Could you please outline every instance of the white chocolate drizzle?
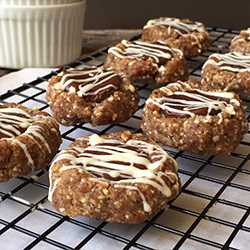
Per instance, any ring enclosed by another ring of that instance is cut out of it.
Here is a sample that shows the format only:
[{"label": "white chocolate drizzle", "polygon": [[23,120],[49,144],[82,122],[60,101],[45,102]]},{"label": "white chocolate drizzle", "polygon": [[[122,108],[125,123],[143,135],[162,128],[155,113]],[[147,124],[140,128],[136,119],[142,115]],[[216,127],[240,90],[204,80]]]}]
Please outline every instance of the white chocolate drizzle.
[{"label": "white chocolate drizzle", "polygon": [[35,165],[34,167],[34,162],[27,148],[27,145],[18,140],[19,139],[12,138],[12,142],[18,144],[22,149],[28,161],[32,166],[32,171],[34,171]]},{"label": "white chocolate drizzle", "polygon": [[110,88],[117,89],[117,86],[112,83],[112,78],[119,76],[114,72],[112,71],[107,71],[101,68],[91,67],[93,68],[74,69],[70,69],[62,71],[59,75],[63,76],[62,77],[60,81],[55,86],[55,88],[61,90],[61,91],[65,91],[67,87],[74,83],[78,84],[77,88],[71,86],[69,89],[70,92],[74,92],[80,97],[93,95],[92,96],[96,95],[100,92],[106,89]]},{"label": "white chocolate drizzle", "polygon": [[236,52],[229,52],[231,53],[222,54],[216,53],[212,54],[204,64],[203,66],[203,70],[206,66],[207,65],[214,65],[221,69],[222,70],[226,70],[234,72],[243,72],[250,71],[250,55],[248,54],[244,54],[246,55]]},{"label": "white chocolate drizzle", "polygon": [[[65,150],[60,153],[52,164],[52,168],[55,163],[61,160],[67,159],[70,160],[70,165],[63,166],[60,171],[66,171],[73,168],[83,169],[88,172],[99,178],[99,180],[109,181],[110,183],[114,183],[114,188],[125,188],[138,191],[142,199],[143,206],[145,211],[151,213],[151,208],[146,200],[145,195],[140,190],[137,184],[142,183],[150,185],[167,197],[171,197],[172,193],[170,188],[163,179],[166,178],[173,184],[173,187],[177,192],[179,188],[178,176],[176,172],[178,168],[176,161],[165,151],[159,145],[153,145],[143,141],[133,140],[129,140],[126,144],[117,140],[103,139],[97,135],[93,134],[89,139],[90,146],[86,148],[75,147]],[[53,184],[50,170],[50,179],[49,200],[52,201],[52,197],[59,181],[57,178]],[[172,172],[167,169],[158,172],[158,167],[163,166],[166,160],[171,160],[174,168]]]},{"label": "white chocolate drizzle", "polygon": [[201,52],[202,46],[202,45],[199,40],[197,35],[194,33],[198,32],[201,33],[206,34],[207,38],[209,35],[203,24],[200,22],[195,22],[189,21],[185,22],[177,18],[159,18],[157,19],[153,19],[148,21],[146,25],[143,28],[144,30],[151,27],[157,26],[161,26],[165,28],[167,36],[171,37],[172,31],[176,32],[178,35],[183,37],[187,36],[192,37],[195,41],[195,43],[193,41],[192,44],[197,44],[198,48],[198,52]]},{"label": "white chocolate drizzle", "polygon": [[131,59],[135,59],[150,58],[155,62],[158,64],[160,63],[160,59],[170,60],[177,51],[182,55],[181,51],[177,49],[168,47],[165,43],[160,41],[157,43],[148,43],[140,41],[135,41],[131,42],[123,39],[121,43],[125,46],[125,49],[122,49],[115,46],[116,47],[111,47],[108,51],[109,53],[113,53],[116,57],[122,58],[126,57]]},{"label": "white chocolate drizzle", "polygon": [[21,109],[15,108],[1,108],[0,111],[0,133],[4,135],[8,138],[12,138],[21,134],[20,128],[21,129],[25,129],[30,126],[30,125],[34,120],[27,112]]},{"label": "white chocolate drizzle", "polygon": [[146,29],[152,26],[158,25],[163,26],[167,26],[168,28],[168,32],[170,35],[171,29],[174,29],[179,35],[183,36],[187,34],[189,34],[194,31],[201,32],[207,32],[201,22],[184,22],[177,18],[158,18],[160,19],[155,19],[149,20],[145,26],[144,25],[143,29]]},{"label": "white chocolate drizzle", "polygon": [[[50,153],[52,151],[47,141],[46,142],[44,127],[38,124],[42,124],[48,127],[48,129],[51,129],[48,124],[44,121],[41,120],[45,117],[39,114],[36,116],[32,116],[27,112],[20,108],[14,108],[8,107],[10,108],[0,108],[0,128],[1,140],[5,139],[11,141],[11,143],[16,144],[23,150],[23,152],[32,168],[33,172],[35,168],[34,162],[28,148],[26,144],[22,142],[18,136],[25,135],[36,144],[41,151],[45,154],[44,146],[47,152]],[[58,131],[53,129],[50,131],[58,133]]]},{"label": "white chocolate drizzle", "polygon": [[[163,87],[159,89],[164,93],[162,97],[157,98],[157,97],[148,98],[146,102],[147,106],[150,102],[151,103],[161,108],[167,116],[172,117],[193,117],[197,115],[204,115],[207,119],[214,114],[217,114],[221,112],[226,112],[233,116],[235,113],[233,102],[236,106],[240,106],[240,102],[234,98],[234,94],[229,92],[225,92],[205,91],[198,89],[192,89],[188,84],[178,81],[179,82],[169,84],[168,87]],[[178,91],[173,91],[168,88],[172,86],[178,87]],[[183,88],[185,85],[185,89]]]}]

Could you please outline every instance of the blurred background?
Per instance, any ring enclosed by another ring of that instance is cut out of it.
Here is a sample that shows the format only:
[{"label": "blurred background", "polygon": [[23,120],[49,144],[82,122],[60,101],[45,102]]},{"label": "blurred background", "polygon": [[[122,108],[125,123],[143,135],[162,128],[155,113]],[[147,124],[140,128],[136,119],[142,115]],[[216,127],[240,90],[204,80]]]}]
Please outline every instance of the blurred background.
[{"label": "blurred background", "polygon": [[250,0],[188,0],[118,0],[87,0],[87,10],[85,18],[85,29],[141,29],[146,22],[150,19],[167,16],[171,17],[188,18],[194,21],[201,21],[208,27],[213,27],[239,29],[247,29],[250,25]]}]

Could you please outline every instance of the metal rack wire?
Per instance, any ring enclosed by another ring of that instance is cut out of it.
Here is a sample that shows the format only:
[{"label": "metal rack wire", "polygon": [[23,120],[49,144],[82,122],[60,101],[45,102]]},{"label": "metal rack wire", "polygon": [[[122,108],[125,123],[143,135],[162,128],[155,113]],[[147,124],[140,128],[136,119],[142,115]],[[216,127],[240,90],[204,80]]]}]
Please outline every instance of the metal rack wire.
[{"label": "metal rack wire", "polygon": [[[109,223],[88,219],[82,216],[71,218],[59,214],[52,208],[47,199],[48,187],[48,167],[29,176],[13,179],[6,183],[0,184],[0,249],[90,249],[154,249],[248,249],[250,241],[250,133],[248,132],[236,150],[228,156],[205,157],[187,153],[171,148],[166,147],[167,151],[176,159],[179,165],[179,172],[182,183],[182,190],[180,194],[174,201],[170,202],[167,210],[159,213],[146,222],[136,225]],[[140,131],[141,115],[143,106],[152,90],[152,86],[146,84],[137,86],[141,98],[138,111],[130,120],[122,124],[94,127],[88,124],[80,124],[70,127],[61,127],[63,141],[60,150],[67,146],[78,137],[95,133],[101,134],[129,130],[134,133]],[[28,107],[35,106],[42,110],[50,112],[49,107],[45,99],[47,83],[48,79],[60,71],[55,71],[45,76],[39,77],[34,81],[24,84],[16,89],[10,90],[0,97],[2,103],[14,101],[19,102]],[[231,39],[240,32],[232,30],[216,28],[208,28],[212,44],[210,48],[204,55],[188,60],[190,67],[190,78],[200,80],[202,64],[212,52],[227,52]],[[104,50],[66,67],[80,67],[84,65],[90,65],[101,66],[105,60],[108,50]],[[250,101],[243,100],[243,104],[247,106],[246,115],[250,123]]]}]

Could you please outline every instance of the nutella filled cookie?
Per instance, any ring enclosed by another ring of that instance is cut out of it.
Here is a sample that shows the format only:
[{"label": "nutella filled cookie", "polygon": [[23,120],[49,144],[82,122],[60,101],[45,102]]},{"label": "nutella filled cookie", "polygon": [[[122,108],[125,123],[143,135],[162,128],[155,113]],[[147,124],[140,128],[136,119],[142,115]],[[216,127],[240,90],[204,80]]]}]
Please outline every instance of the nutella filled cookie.
[{"label": "nutella filled cookie", "polygon": [[57,122],[48,113],[40,111],[37,109],[30,109],[25,107],[20,104],[8,103],[0,106],[0,182],[5,182],[14,177],[18,177],[30,174],[45,167],[51,162],[57,151],[61,143],[61,136]]},{"label": "nutella filled cookie", "polygon": [[230,52],[239,52],[245,54],[250,54],[250,28],[246,29],[248,30],[242,30],[239,35],[235,36],[231,42],[230,47]]},{"label": "nutella filled cookie", "polygon": [[201,84],[209,86],[215,89],[220,89],[226,91],[232,91],[238,94],[241,98],[246,99],[250,99],[250,54],[244,54],[236,52],[232,52],[224,54],[215,53],[210,56],[203,66],[202,71]]},{"label": "nutella filled cookie", "polygon": [[227,92],[219,90],[210,90],[206,87],[202,87],[199,83],[192,80],[186,82],[180,82],[172,83],[167,86],[154,90],[146,102],[142,116],[142,131],[151,138],[164,145],[175,147],[188,152],[204,155],[217,155],[230,154],[238,145],[244,136],[248,131],[248,122],[245,116],[245,107],[242,107],[240,98],[233,92]]},{"label": "nutella filled cookie", "polygon": [[179,177],[177,171],[178,167],[176,161],[164,150],[157,144],[138,133],[133,135],[128,131],[99,136],[95,134],[81,137],[60,153],[54,161],[50,170],[50,179],[49,200],[56,210],[65,215],[72,217],[72,216],[83,215],[89,218],[111,222],[130,223],[139,223],[144,221],[167,206],[168,201],[175,198],[179,194],[181,186]]},{"label": "nutella filled cookie", "polygon": [[143,41],[152,42],[160,41],[164,41],[168,46],[182,50],[186,58],[194,57],[202,54],[209,48],[210,44],[210,40],[209,35],[205,26],[200,22],[194,22],[187,19],[182,19],[165,17],[161,17],[161,18],[149,20],[143,28],[142,37]]},{"label": "nutella filled cookie", "polygon": [[52,114],[59,123],[66,126],[74,125],[81,122],[86,123],[90,123],[94,126],[100,125],[115,124],[127,121],[137,110],[139,99],[138,91],[137,90],[128,78],[119,76],[119,75],[112,71],[101,68],[93,67],[88,67],[81,69],[65,69],[58,75],[51,78],[48,85],[46,98],[51,108]]},{"label": "nutella filled cookie", "polygon": [[113,47],[108,50],[108,56],[106,61],[104,65],[105,68],[114,70],[118,73],[123,74],[129,77],[133,82],[138,83],[154,83],[158,85],[165,85],[172,81],[183,80],[183,81],[187,79],[189,74],[189,68],[188,64],[181,51],[177,49],[168,47],[164,42],[149,43],[140,41],[130,41],[125,40]]}]

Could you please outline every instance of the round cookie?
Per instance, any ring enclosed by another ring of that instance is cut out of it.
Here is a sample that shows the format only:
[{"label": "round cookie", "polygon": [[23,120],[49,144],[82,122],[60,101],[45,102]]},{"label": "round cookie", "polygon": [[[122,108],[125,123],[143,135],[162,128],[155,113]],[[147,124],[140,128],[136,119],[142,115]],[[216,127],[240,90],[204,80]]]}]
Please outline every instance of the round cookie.
[{"label": "round cookie", "polygon": [[188,152],[207,156],[212,155],[217,155],[230,154],[238,145],[243,138],[244,134],[248,132],[248,122],[245,116],[245,107],[241,107],[241,101],[238,96],[233,92],[227,92],[219,90],[210,90],[206,87],[202,87],[198,82],[191,80],[187,82],[180,82],[172,83],[164,87],[154,90],[146,102],[143,110],[141,130],[151,138],[164,145],[175,147]]},{"label": "round cookie", "polygon": [[194,22],[187,19],[182,19],[166,17],[159,17],[161,18],[149,20],[143,28],[142,35],[142,41],[153,42],[160,40],[165,42],[168,46],[182,50],[186,58],[195,57],[204,53],[210,46],[210,40],[209,35],[205,26],[200,22]]},{"label": "round cookie", "polygon": [[246,29],[248,30],[242,30],[239,35],[236,35],[232,40],[230,44],[230,52],[237,52],[245,54],[250,54],[250,28]]},{"label": "round cookie", "polygon": [[119,75],[112,71],[101,68],[93,67],[88,67],[81,69],[64,69],[59,75],[51,77],[47,90],[46,98],[51,109],[52,114],[59,123],[66,126],[74,125],[81,122],[86,123],[90,123],[94,126],[100,125],[115,124],[127,121],[138,109],[139,95],[137,90],[128,78],[119,76]]},{"label": "round cookie", "polygon": [[243,99],[250,99],[250,54],[243,55],[242,53],[234,52],[223,54],[215,53],[209,56],[208,60],[204,64],[202,70],[201,82],[203,85],[207,85],[215,89],[220,89],[226,91],[232,91],[236,93]]},{"label": "round cookie", "polygon": [[108,51],[108,55],[104,65],[105,68],[115,70],[117,73],[124,74],[129,77],[133,82],[138,83],[151,83],[149,82],[155,83],[158,85],[165,85],[168,83],[179,80],[187,80],[189,73],[189,68],[188,64],[181,51],[177,49],[168,47],[164,42],[150,43],[139,41],[130,41],[124,40],[115,46],[110,48]]},{"label": "round cookie", "polygon": [[53,163],[50,169],[50,179],[49,200],[56,210],[63,214],[71,217],[81,215],[97,220],[101,220],[110,222],[131,223],[139,223],[144,221],[167,206],[168,201],[175,198],[179,194],[181,186],[177,171],[178,166],[175,160],[164,150],[157,144],[138,133],[132,134],[128,131],[121,132],[99,136],[95,134],[81,137],[60,153]]},{"label": "round cookie", "polygon": [[57,151],[61,143],[61,136],[57,122],[48,113],[40,111],[37,109],[30,109],[25,107],[20,104],[12,103],[7,103],[0,106],[0,182],[7,182],[10,178],[24,176],[41,169],[45,167],[51,162]]}]

